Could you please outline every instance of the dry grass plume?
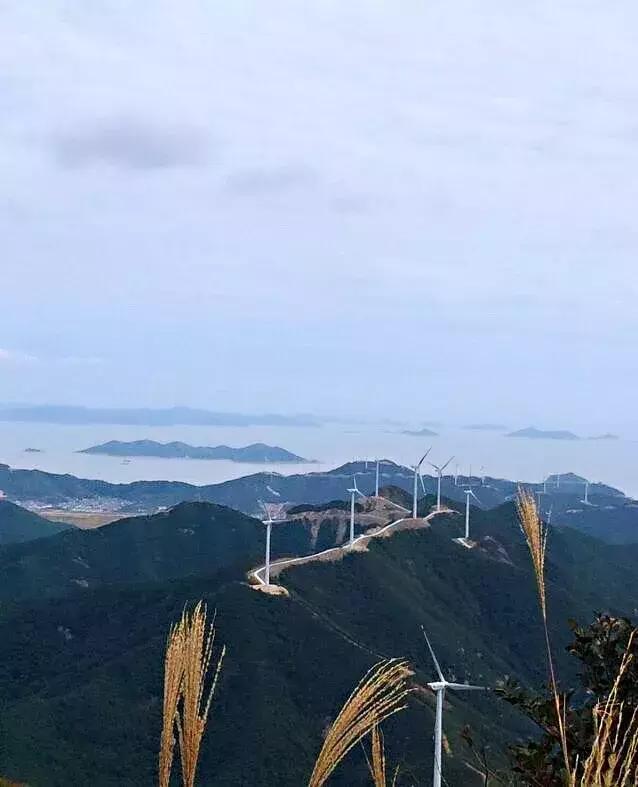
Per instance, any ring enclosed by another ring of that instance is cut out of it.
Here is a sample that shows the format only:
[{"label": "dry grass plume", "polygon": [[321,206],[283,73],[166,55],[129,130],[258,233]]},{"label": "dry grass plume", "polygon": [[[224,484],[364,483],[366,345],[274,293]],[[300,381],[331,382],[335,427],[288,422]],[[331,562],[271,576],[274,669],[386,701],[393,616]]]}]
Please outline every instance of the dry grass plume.
[{"label": "dry grass plume", "polygon": [[214,668],[213,676],[206,690],[207,677],[212,658],[215,635],[214,621],[208,626],[206,606],[200,601],[190,613],[185,609],[180,621],[171,628],[168,639],[165,660],[164,701],[163,709],[164,713],[159,760],[159,787],[168,787],[172,767],[176,728],[180,755],[183,787],[194,787],[201,743],[225,654],[225,646],[221,651]]},{"label": "dry grass plume", "polygon": [[520,525],[527,542],[533,566],[542,618],[544,631],[550,684],[555,706],[557,724],[566,772],[568,776],[573,772],[570,765],[566,731],[566,698],[560,694],[558,690],[548,626],[545,564],[548,532],[548,527],[540,518],[534,496],[529,490],[519,487],[517,498],[517,508]]},{"label": "dry grass plume", "polygon": [[572,776],[572,782],[583,787],[627,787],[638,784],[638,706],[634,705],[631,711],[625,703],[618,701],[619,689],[625,673],[633,659],[631,648],[635,634],[635,630],[631,636],[612,689],[604,702],[597,703],[593,709],[595,732],[595,739],[590,753],[583,765],[582,775],[577,783],[576,768]]},{"label": "dry grass plume", "polygon": [[[350,750],[367,735],[374,731],[381,722],[406,707],[405,701],[410,690],[406,684],[409,673],[406,661],[396,660],[382,661],[373,667],[364,677],[347,700],[337,718],[329,730],[307,787],[321,787]],[[377,730],[377,749],[375,766],[375,745],[373,737],[373,766],[376,770],[377,777],[385,779],[385,758],[380,755],[382,743]]]}]

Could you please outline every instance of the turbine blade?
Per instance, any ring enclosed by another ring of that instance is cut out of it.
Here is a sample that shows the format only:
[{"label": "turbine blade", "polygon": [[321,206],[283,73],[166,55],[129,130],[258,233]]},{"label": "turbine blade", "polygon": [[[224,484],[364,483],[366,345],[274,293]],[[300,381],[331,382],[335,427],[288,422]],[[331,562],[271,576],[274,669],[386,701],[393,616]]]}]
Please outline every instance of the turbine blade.
[{"label": "turbine blade", "polygon": [[427,449],[427,450],[421,458],[417,466],[417,468],[420,468],[422,464],[431,451],[431,447]]},{"label": "turbine blade", "polygon": [[442,466],[441,471],[441,472],[451,463],[454,458],[454,456],[453,456]]},{"label": "turbine blade", "polygon": [[437,659],[435,655],[434,651],[430,642],[423,626],[421,626],[423,634],[425,639],[432,658],[437,672],[441,681],[447,683],[443,675]]},{"label": "turbine blade", "polygon": [[473,491],[471,488],[470,490],[468,490],[471,495],[478,503],[482,505],[481,501]]},{"label": "turbine blade", "polygon": [[428,496],[427,495],[427,491],[421,473],[419,473],[419,477],[424,495]]},{"label": "turbine blade", "polygon": [[487,691],[488,689],[487,687],[470,685],[471,684],[447,683],[445,687],[455,690],[465,690],[476,691],[480,690],[483,691]]}]

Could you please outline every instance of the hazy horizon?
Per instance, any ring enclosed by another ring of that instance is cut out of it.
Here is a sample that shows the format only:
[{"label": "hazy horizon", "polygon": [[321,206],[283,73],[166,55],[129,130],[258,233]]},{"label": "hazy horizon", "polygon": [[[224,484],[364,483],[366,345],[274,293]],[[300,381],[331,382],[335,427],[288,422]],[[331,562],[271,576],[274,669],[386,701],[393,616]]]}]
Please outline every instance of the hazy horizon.
[{"label": "hazy horizon", "polygon": [[376,4],[294,3],[142,4],[135,12],[115,0],[74,7],[55,0],[45,6],[7,5],[0,40],[2,127],[0,131],[0,229],[3,239],[0,398],[10,402],[162,407],[178,404],[231,412],[313,412],[333,417],[464,423],[494,421],[520,426],[606,431],[635,424],[633,338],[638,328],[635,224],[637,131],[635,31],[638,8],[630,3],[477,2]]}]

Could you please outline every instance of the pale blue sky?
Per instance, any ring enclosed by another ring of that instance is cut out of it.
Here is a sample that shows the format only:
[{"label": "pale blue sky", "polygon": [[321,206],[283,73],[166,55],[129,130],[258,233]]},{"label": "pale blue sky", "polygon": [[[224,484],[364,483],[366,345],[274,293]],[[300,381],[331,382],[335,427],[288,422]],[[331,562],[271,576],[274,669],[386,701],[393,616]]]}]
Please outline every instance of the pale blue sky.
[{"label": "pale blue sky", "polygon": [[297,411],[431,419],[515,421],[563,426],[632,420],[638,369],[635,356],[637,275],[638,5],[628,1],[434,0],[426,2],[128,2],[50,3],[0,3],[0,225],[1,249],[0,401],[63,402],[111,405],[197,405],[214,409]]}]

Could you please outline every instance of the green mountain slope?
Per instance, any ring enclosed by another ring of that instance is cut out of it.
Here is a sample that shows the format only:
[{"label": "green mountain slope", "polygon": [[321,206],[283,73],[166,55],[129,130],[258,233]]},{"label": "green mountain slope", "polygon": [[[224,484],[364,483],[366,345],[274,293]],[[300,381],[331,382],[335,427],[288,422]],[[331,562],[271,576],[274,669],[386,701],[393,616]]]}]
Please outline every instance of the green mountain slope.
[{"label": "green mountain slope", "polygon": [[[203,597],[217,610],[220,642],[226,642],[228,652],[218,697],[204,743],[199,784],[234,787],[247,784],[297,787],[306,781],[328,723],[364,671],[381,656],[405,656],[412,659],[417,689],[409,713],[392,721],[385,730],[391,762],[402,762],[409,783],[429,783],[431,766],[432,695],[423,685],[433,678],[433,669],[423,645],[420,624],[426,625],[440,660],[449,677],[491,685],[506,673],[536,685],[544,682],[543,637],[537,609],[535,588],[512,504],[487,512],[473,510],[472,529],[481,546],[468,551],[452,539],[461,532],[461,516],[440,516],[431,527],[370,541],[367,552],[356,552],[335,563],[312,563],[286,570],[278,580],[290,590],[289,598],[267,596],[246,586],[242,569],[252,559],[240,546],[244,539],[263,538],[262,525],[235,513],[219,510],[217,523],[234,523],[241,537],[223,540],[205,534],[224,532],[222,527],[210,527],[210,506],[201,506],[202,523],[194,528],[192,507],[178,507],[178,516],[188,515],[190,529],[206,531],[198,536],[200,553],[164,532],[157,517],[138,520],[147,541],[158,530],[163,544],[176,552],[148,571],[139,557],[109,569],[110,581],[125,582],[128,574],[136,584],[87,588],[70,596],[0,604],[0,773],[24,780],[36,787],[91,783],[97,787],[152,786],[161,715],[162,654],[169,623],[179,616],[184,603]],[[566,621],[569,616],[586,622],[601,608],[630,613],[636,605],[633,577],[638,567],[637,548],[618,548],[600,543],[567,529],[554,531],[550,542],[549,576],[550,621],[562,676],[570,676],[570,666],[561,649],[568,639]],[[492,696],[448,696],[444,723],[451,749],[444,765],[449,783],[473,785],[458,731],[469,722],[479,737],[491,743],[495,760],[506,741],[527,729],[513,711]],[[338,785],[369,785],[360,751],[356,751],[332,782]],[[126,534],[107,545],[123,561],[125,548],[131,549],[135,520],[113,524]],[[233,567],[218,558],[220,544],[236,559]],[[180,580],[165,580],[187,566]],[[175,511],[164,518],[176,529]],[[67,534],[46,542],[50,546],[69,537]],[[162,579],[146,586],[139,579]]]},{"label": "green mountain slope", "polygon": [[231,509],[207,503],[185,503],[161,514],[126,519],[92,530],[71,530],[48,540],[10,546],[0,550],[0,598],[15,600],[37,597],[54,597],[83,592],[101,585],[158,581],[194,575],[209,575],[221,570],[234,570],[237,577],[262,557],[263,526],[257,521]]},{"label": "green mountain slope", "polygon": [[0,546],[15,543],[26,542],[55,535],[71,528],[69,524],[52,522],[6,500],[0,500]]}]

